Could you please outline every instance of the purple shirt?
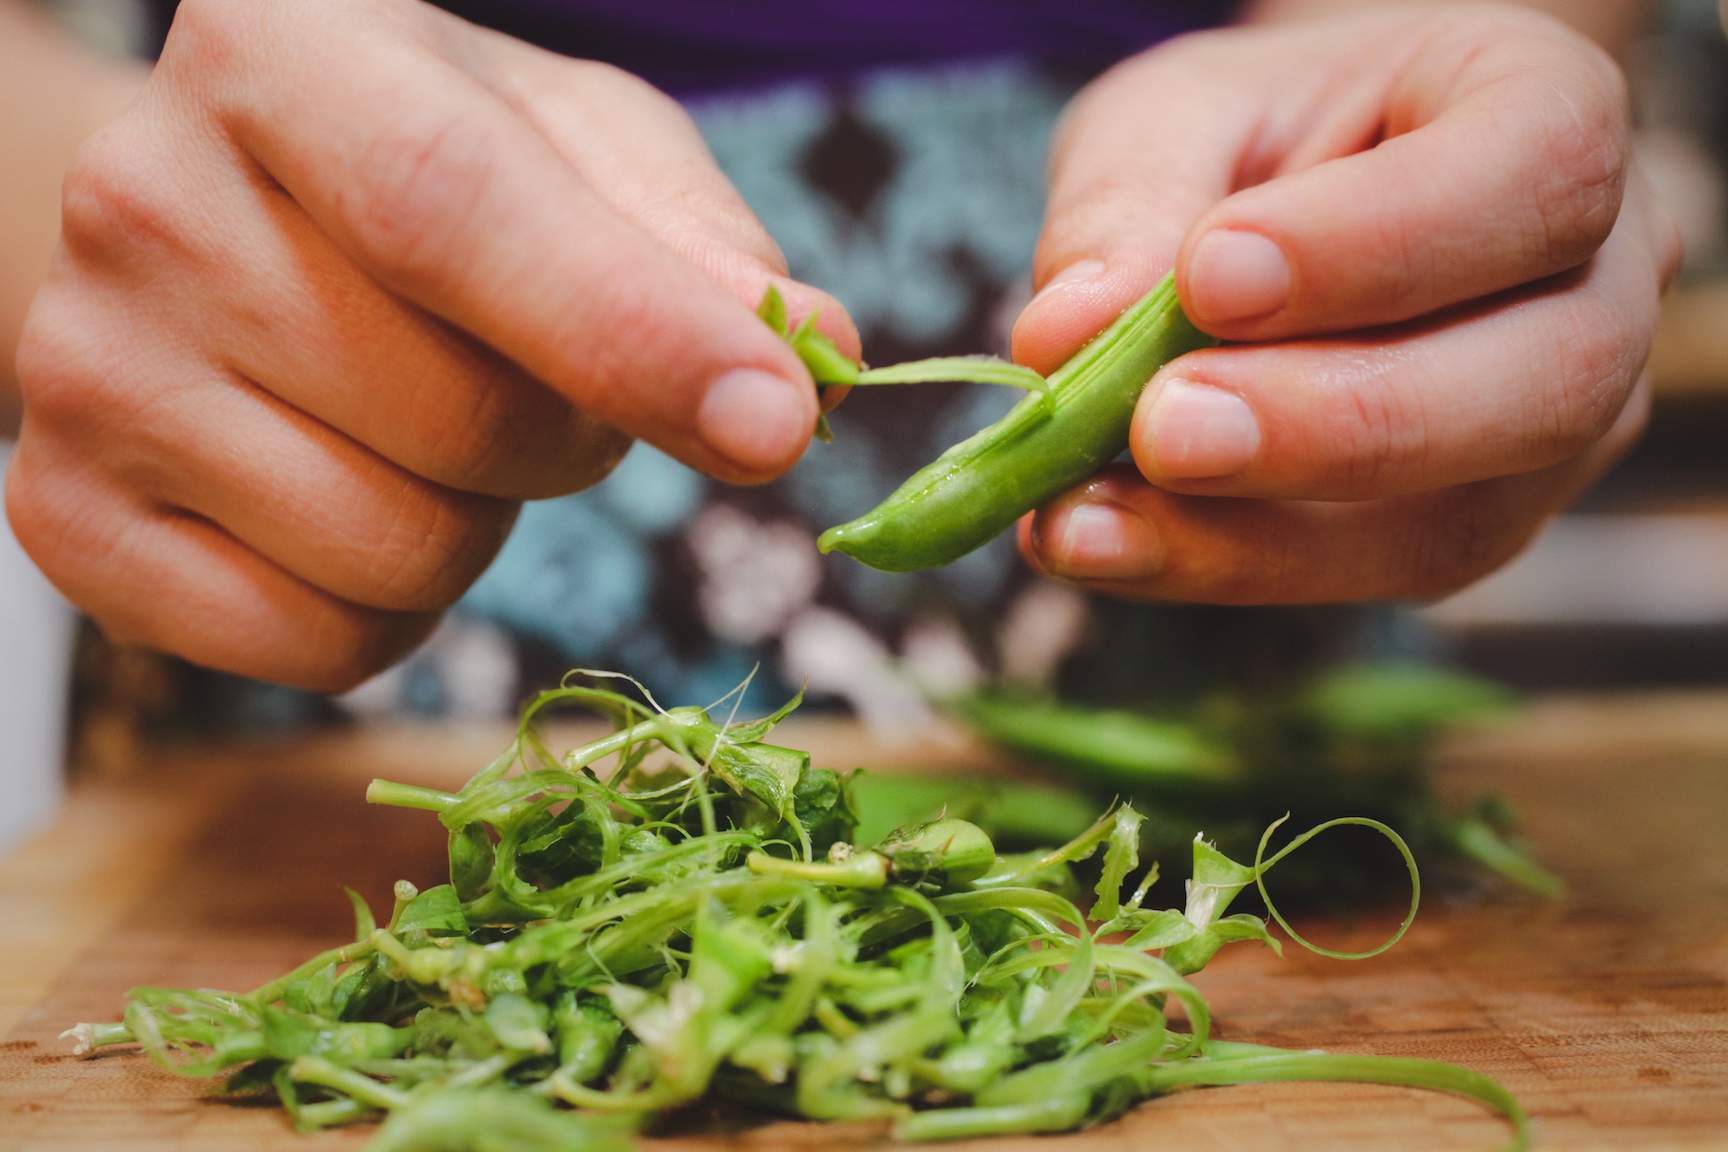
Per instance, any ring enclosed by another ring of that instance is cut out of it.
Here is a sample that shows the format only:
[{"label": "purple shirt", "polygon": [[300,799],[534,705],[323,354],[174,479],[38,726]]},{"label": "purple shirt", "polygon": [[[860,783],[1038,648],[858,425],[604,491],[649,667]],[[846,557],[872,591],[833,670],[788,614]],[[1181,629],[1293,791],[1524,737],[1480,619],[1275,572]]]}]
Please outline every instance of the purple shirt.
[{"label": "purple shirt", "polygon": [[[694,94],[797,79],[838,80],[872,69],[994,57],[1019,57],[1085,75],[1171,35],[1224,21],[1236,5],[1234,0],[814,0],[446,0],[439,5],[468,19],[567,55],[606,60],[677,94]],[[174,0],[158,0],[164,28]]]}]

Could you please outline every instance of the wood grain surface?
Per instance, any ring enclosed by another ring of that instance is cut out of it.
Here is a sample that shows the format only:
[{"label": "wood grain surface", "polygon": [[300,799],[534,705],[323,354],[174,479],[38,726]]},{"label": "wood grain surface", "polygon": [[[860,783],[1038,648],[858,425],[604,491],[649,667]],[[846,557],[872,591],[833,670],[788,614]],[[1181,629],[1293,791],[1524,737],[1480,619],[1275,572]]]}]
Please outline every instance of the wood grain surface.
[{"label": "wood grain surface", "polygon": [[[1728,694],[1543,701],[1512,727],[1454,742],[1439,766],[1446,790],[1501,789],[1523,808],[1538,848],[1574,885],[1568,903],[1552,907],[1504,893],[1428,900],[1414,930],[1394,952],[1361,964],[1235,948],[1199,977],[1228,1039],[1455,1060],[1501,1078],[1533,1113],[1538,1148],[1569,1149],[1728,1149]],[[79,791],[53,829],[0,862],[0,1151],[347,1150],[364,1144],[366,1131],[298,1137],[272,1108],[224,1103],[128,1051],[76,1060],[56,1035],[74,1021],[112,1018],[128,985],[166,984],[248,988],[347,934],[350,916],[338,885],[349,882],[381,906],[395,877],[436,881],[443,847],[435,823],[419,814],[366,808],[361,791],[373,774],[445,784],[462,779],[501,744],[498,732],[468,730],[346,734],[298,743],[167,750],[135,781]],[[1504,1142],[1504,1128],[1471,1104],[1405,1090],[1331,1085],[1280,1085],[1183,1092],[1085,1134],[984,1144],[1060,1149],[1489,1149]],[[651,1148],[868,1148],[885,1144],[882,1130],[696,1116],[650,1142]],[[881,750],[846,726],[811,723],[786,732],[832,767],[909,760],[906,750]],[[1388,907],[1350,922],[1302,925],[1318,938],[1348,947],[1380,939],[1400,910]],[[939,753],[917,752],[918,767],[980,771],[989,758],[957,741]]]}]

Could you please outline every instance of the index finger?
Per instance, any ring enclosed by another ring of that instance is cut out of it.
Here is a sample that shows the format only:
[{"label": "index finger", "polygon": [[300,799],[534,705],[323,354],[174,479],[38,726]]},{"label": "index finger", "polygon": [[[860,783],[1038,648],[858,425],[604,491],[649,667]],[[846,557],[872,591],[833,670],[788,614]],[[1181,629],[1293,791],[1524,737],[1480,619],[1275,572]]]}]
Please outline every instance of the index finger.
[{"label": "index finger", "polygon": [[804,449],[818,414],[814,389],[795,355],[730,293],[619,216],[509,103],[435,52],[436,37],[405,35],[397,26],[371,28],[359,13],[341,37],[303,26],[317,5],[270,7],[262,39],[250,30],[234,50],[238,75],[218,87],[216,98],[236,139],[354,261],[387,286],[499,351],[597,418],[726,480],[760,481],[789,467]]},{"label": "index finger", "polygon": [[[1089,86],[1065,113],[1051,144],[1048,203],[1034,261],[1033,286],[1038,291],[1017,319],[1013,332],[1013,359],[1043,372],[1052,371],[1171,271],[1184,233],[1197,217],[1227,194],[1254,127],[1259,104],[1254,93],[1229,75],[1213,43],[1200,37],[1167,44],[1122,64]],[[1159,109],[1156,118],[1146,116],[1149,106]]]}]

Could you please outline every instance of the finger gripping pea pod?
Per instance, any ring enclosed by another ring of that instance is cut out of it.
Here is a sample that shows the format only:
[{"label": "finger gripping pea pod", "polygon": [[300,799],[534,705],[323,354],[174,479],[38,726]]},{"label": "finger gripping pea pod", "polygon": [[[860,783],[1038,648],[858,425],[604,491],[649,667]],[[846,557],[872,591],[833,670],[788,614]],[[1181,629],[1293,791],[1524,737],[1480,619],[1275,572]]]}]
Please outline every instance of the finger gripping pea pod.
[{"label": "finger gripping pea pod", "polygon": [[889,571],[915,571],[948,564],[988,542],[1025,514],[1094,474],[1126,449],[1135,402],[1151,376],[1167,361],[1215,341],[1189,322],[1178,301],[1173,276],[1168,276],[1048,378],[1048,390],[1030,393],[1000,420],[945,451],[870,512],[824,532],[817,543],[822,553],[840,551],[874,568]]}]

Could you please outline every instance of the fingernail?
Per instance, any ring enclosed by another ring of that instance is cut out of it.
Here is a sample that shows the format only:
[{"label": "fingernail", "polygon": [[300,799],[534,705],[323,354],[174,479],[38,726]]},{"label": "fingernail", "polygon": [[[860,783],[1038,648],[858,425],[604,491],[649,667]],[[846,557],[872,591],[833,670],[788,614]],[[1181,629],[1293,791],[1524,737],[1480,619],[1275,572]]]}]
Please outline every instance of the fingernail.
[{"label": "fingernail", "polygon": [[1182,480],[1224,477],[1240,472],[1253,461],[1259,450],[1263,434],[1251,406],[1234,393],[1179,378],[1163,380],[1152,399],[1141,457],[1148,456],[1159,478]]},{"label": "fingernail", "polygon": [[777,472],[794,462],[809,439],[813,425],[811,406],[798,395],[799,384],[763,371],[742,368],[728,371],[712,382],[701,401],[696,418],[696,432],[706,446],[738,467],[751,472]]},{"label": "fingernail", "polygon": [[1265,316],[1282,308],[1288,299],[1291,282],[1290,266],[1279,246],[1261,234],[1217,229],[1204,235],[1197,243],[1188,263],[1186,303],[1199,321],[1233,321]]},{"label": "fingernail", "polygon": [[1078,579],[1144,579],[1156,575],[1164,566],[1166,553],[1162,537],[1152,526],[1133,512],[1114,504],[1082,501],[1056,513],[1052,531],[1037,533],[1046,543],[1038,549],[1045,567],[1055,574]]},{"label": "fingernail", "polygon": [[1089,258],[1078,262],[1063,269],[1046,282],[1029,303],[1035,303],[1080,283],[1094,279],[1104,272],[1106,266],[1101,260]]}]

